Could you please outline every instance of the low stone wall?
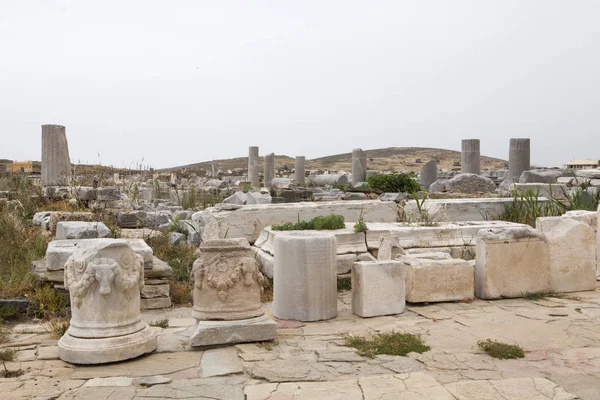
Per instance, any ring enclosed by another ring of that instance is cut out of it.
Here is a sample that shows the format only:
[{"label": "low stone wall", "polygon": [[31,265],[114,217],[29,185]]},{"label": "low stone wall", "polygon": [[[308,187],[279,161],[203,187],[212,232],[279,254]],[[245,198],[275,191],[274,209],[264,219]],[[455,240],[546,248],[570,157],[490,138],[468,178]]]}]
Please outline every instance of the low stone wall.
[{"label": "low stone wall", "polygon": [[202,241],[220,238],[245,238],[252,244],[258,239],[263,229],[271,225],[302,221],[307,221],[315,217],[333,214],[343,215],[347,222],[356,222],[362,216],[366,223],[380,222],[386,222],[390,223],[399,221],[398,205],[393,202],[384,202],[377,200],[370,201],[336,201],[320,203],[309,202],[301,203],[252,205],[248,206],[228,205],[219,205],[196,213],[192,216],[192,220],[197,221],[202,228]]},{"label": "low stone wall", "polygon": [[[404,207],[404,219],[408,222],[421,222],[425,220],[434,222],[475,221],[486,221],[495,219],[501,216],[505,210],[505,206],[513,203],[513,198],[470,198],[466,199],[427,199],[421,205],[421,210],[419,210],[419,206],[415,200],[409,200]],[[541,197],[537,200],[541,203],[546,203],[549,199]]]}]

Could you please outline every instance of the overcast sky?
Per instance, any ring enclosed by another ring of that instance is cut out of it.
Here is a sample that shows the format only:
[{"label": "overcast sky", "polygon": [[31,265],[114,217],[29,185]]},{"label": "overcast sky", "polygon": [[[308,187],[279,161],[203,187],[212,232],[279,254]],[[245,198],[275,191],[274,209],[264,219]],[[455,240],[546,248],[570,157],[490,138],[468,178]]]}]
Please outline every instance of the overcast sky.
[{"label": "overcast sky", "polygon": [[250,144],[260,146],[261,155],[269,153],[315,157],[348,152],[357,147],[365,149],[413,146],[460,150],[461,138],[481,138],[481,154],[507,159],[509,137],[532,138],[532,164],[561,165],[574,158],[600,158],[600,0],[351,1],[303,0],[178,1],[122,0],[116,1],[0,0],[0,158],[40,160],[41,124],[65,124],[72,161],[124,167],[142,163],[158,168],[216,159],[247,156]]}]

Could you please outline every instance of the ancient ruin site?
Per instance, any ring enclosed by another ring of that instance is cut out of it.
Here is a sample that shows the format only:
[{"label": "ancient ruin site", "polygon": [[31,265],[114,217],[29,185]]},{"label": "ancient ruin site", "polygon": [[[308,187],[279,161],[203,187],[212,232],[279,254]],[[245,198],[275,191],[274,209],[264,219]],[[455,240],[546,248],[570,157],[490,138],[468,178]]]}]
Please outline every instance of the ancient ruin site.
[{"label": "ancient ruin site", "polygon": [[600,149],[599,6],[590,1],[449,1],[203,2],[199,1],[0,1],[0,209],[0,400],[600,400]]}]

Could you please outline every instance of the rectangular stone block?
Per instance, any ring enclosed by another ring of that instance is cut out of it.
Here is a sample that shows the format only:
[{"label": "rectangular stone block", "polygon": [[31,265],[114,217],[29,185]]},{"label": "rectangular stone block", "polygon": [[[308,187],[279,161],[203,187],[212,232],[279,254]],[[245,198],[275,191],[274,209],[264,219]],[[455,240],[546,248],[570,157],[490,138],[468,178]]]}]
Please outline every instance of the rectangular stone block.
[{"label": "rectangular stone block", "polygon": [[458,221],[460,222],[442,223],[432,226],[421,226],[417,224],[401,223],[372,223],[367,225],[369,229],[366,234],[368,251],[379,248],[379,244],[381,236],[391,236],[397,238],[401,247],[405,249],[429,247],[429,248],[440,247],[471,246],[475,245],[478,232],[483,229],[497,229],[513,227],[526,227],[526,225],[503,221]]},{"label": "rectangular stone block", "polygon": [[[95,239],[66,239],[62,240],[55,240],[49,243],[46,252],[46,267],[48,271],[59,270],[64,269],[64,265],[74,250],[77,243],[90,240],[97,240]],[[151,269],[154,260],[152,247],[151,249],[143,239],[127,239],[135,253],[141,255],[144,261],[144,269]]]},{"label": "rectangular stone block", "polygon": [[546,217],[537,219],[536,224],[537,229],[545,234],[549,248],[550,272],[550,292],[559,293],[592,290],[596,290],[596,258],[597,254],[596,243],[596,234],[588,224],[573,219],[561,217]]},{"label": "rectangular stone block", "polygon": [[265,316],[255,318],[242,320],[228,321],[199,321],[197,326],[194,332],[190,338],[190,344],[192,347],[253,342],[273,340],[277,338],[277,324],[271,319]]},{"label": "rectangular stone block", "polygon": [[[421,206],[421,210],[425,210],[430,221],[442,222],[465,221],[485,221],[499,217],[505,210],[505,206],[513,202],[513,198],[472,198],[468,199],[426,199]],[[415,200],[409,200],[404,207],[405,216],[405,220],[409,222],[417,222],[422,220],[422,214]],[[544,203],[549,201],[545,198],[538,198],[539,202]]]},{"label": "rectangular stone block", "polygon": [[543,234],[529,227],[519,228],[491,229],[482,230],[477,234],[475,280],[475,292],[477,297],[483,299],[516,298],[533,293],[546,293],[550,291],[550,265],[548,244]]},{"label": "rectangular stone block", "polygon": [[142,310],[146,310],[159,309],[168,308],[172,305],[170,297],[162,297],[158,298],[147,298],[149,299],[142,298],[140,301],[140,306]]},{"label": "rectangular stone block", "polygon": [[[406,265],[406,301],[413,303],[433,302],[456,301],[471,301],[474,297],[474,268],[467,261],[460,259],[434,259],[418,258],[411,256],[403,256],[399,259]],[[413,256],[422,256],[422,254],[417,254]]]},{"label": "rectangular stone block", "polygon": [[152,284],[154,285],[145,284],[141,291],[141,299],[148,299],[164,297],[170,297],[170,284]]},{"label": "rectangular stone block", "polygon": [[268,226],[290,222],[297,222],[298,218],[303,221],[307,221],[317,216],[326,216],[332,214],[343,215],[346,222],[356,222],[361,215],[367,223],[374,222],[394,222],[398,220],[398,211],[397,204],[393,202],[384,202],[377,200],[370,201],[335,201],[323,203],[306,202],[302,203],[248,205],[235,210],[227,210],[222,207],[214,207],[199,212],[193,215],[192,220],[202,221],[203,226],[210,228],[203,231],[203,240],[221,238],[228,232],[228,238],[245,238],[252,244],[257,240],[262,230]]},{"label": "rectangular stone block", "polygon": [[374,262],[357,262],[353,265],[351,274],[352,286],[352,310],[354,314],[363,317],[369,317],[385,315],[399,314],[403,312],[405,308],[405,268],[403,262],[393,261],[378,261]]}]

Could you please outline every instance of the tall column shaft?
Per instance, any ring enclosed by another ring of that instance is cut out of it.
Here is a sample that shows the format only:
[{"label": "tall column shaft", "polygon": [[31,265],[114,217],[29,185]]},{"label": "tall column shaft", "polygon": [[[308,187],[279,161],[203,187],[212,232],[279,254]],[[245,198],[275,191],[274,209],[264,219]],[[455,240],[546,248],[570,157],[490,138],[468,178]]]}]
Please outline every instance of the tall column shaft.
[{"label": "tall column shaft", "polygon": [[462,140],[461,153],[461,173],[467,173],[480,174],[481,170],[480,163],[480,139],[466,139]]},{"label": "tall column shaft", "polygon": [[248,168],[248,179],[252,186],[258,187],[260,183],[259,174],[259,148],[256,146],[249,147]]},{"label": "tall column shaft", "polygon": [[69,179],[71,175],[71,167],[65,127],[60,125],[42,125],[42,146],[41,169],[41,182],[43,186],[60,185],[65,185],[69,183]]},{"label": "tall column shaft", "polygon": [[305,182],[305,156],[297,156],[295,159],[295,169],[294,180],[298,182],[303,183]]},{"label": "tall column shaft", "polygon": [[530,170],[530,138],[511,138],[509,146],[509,174],[508,179],[514,180],[518,180],[523,172]]},{"label": "tall column shaft", "polygon": [[264,187],[269,188],[271,187],[271,183],[275,176],[275,157],[274,153],[271,153],[264,156]]},{"label": "tall column shaft", "polygon": [[367,162],[365,154],[363,150],[358,148],[353,150],[352,155],[352,184],[355,185],[359,182],[365,182],[366,180]]}]

